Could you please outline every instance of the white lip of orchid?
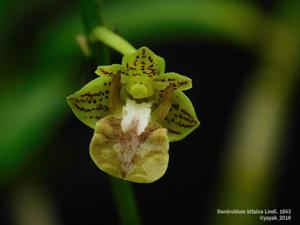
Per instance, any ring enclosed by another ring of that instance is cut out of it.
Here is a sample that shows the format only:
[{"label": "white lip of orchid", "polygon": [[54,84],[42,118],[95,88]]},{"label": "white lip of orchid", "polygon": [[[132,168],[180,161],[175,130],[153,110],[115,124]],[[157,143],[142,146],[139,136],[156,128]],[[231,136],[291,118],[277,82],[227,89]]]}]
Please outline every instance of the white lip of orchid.
[{"label": "white lip of orchid", "polygon": [[151,107],[152,103],[137,103],[133,100],[129,99],[126,100],[126,104],[127,105],[123,106],[122,116],[121,127],[122,132],[126,133],[127,131],[131,131],[132,129],[136,129],[136,134],[139,135],[144,131],[148,124],[150,119],[151,109]]}]

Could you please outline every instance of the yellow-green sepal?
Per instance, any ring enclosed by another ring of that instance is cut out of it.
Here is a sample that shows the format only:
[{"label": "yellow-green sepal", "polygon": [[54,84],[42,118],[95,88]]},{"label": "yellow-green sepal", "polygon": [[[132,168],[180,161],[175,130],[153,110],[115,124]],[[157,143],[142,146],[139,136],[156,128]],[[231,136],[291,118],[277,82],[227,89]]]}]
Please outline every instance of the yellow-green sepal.
[{"label": "yellow-green sepal", "polygon": [[153,80],[155,87],[158,90],[163,90],[169,86],[173,87],[174,90],[181,90],[181,91],[189,89],[192,87],[192,81],[189,77],[178,74],[179,73],[169,72],[171,73],[166,73],[156,77]]},{"label": "yellow-green sepal", "polygon": [[67,101],[71,108],[74,113],[79,120],[88,126],[94,129],[96,124],[98,120],[105,116],[109,115],[109,96],[111,83],[111,79],[104,77],[100,77],[91,81],[78,91],[71,95],[67,97]]},{"label": "yellow-green sepal", "polygon": [[160,122],[162,126],[168,129],[169,142],[178,141],[184,138],[200,125],[200,123],[198,119],[193,106],[189,98],[180,90],[176,90],[173,94],[172,105],[169,112],[164,120]]},{"label": "yellow-green sepal", "polygon": [[122,62],[122,66],[126,69],[128,75],[131,76],[137,76],[146,75],[150,77],[156,76],[165,72],[165,61],[162,57],[158,56],[149,49],[146,47],[140,47],[136,52],[127,54],[123,56]]},{"label": "yellow-green sepal", "polygon": [[99,66],[98,66],[95,72],[97,75],[105,77],[110,78],[110,79],[117,75],[122,73],[124,70],[122,66],[123,65],[117,64],[111,64],[113,65]]}]

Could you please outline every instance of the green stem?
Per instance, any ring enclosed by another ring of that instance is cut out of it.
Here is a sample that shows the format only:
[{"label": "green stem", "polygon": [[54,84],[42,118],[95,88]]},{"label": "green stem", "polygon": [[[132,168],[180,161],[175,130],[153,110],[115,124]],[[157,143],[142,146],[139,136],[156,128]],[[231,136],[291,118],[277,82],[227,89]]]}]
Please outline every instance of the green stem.
[{"label": "green stem", "polygon": [[[87,36],[91,36],[92,35],[94,40],[99,40],[124,54],[135,50],[132,46],[120,37],[115,34],[109,30],[102,27],[97,27],[102,24],[102,20],[100,16],[103,11],[100,10],[102,5],[100,0],[80,0],[80,5],[82,13],[84,25],[86,30]],[[141,225],[138,208],[131,183],[115,179],[110,177],[112,193],[121,224],[124,225]],[[110,62],[109,55],[105,46],[101,43],[97,43],[93,42],[90,47],[92,51],[94,60],[97,65],[102,64],[109,64]]]},{"label": "green stem", "polygon": [[[94,28],[102,24],[102,10],[103,5],[101,0],[81,0],[79,1],[82,17],[82,19],[86,33],[87,34],[85,35],[89,37],[92,32]],[[93,43],[88,43],[90,44],[90,48],[92,52],[92,56],[91,54],[92,59],[96,65],[103,64],[109,64],[110,59],[109,58],[109,54],[108,50],[104,44],[103,43],[99,43],[91,42]],[[90,41],[89,38],[88,41]]]},{"label": "green stem", "polygon": [[142,225],[141,220],[138,211],[137,203],[134,194],[134,190],[132,185],[127,181],[125,181],[111,177],[110,179],[111,187],[116,207],[120,220],[122,225]]},{"label": "green stem", "polygon": [[96,27],[93,31],[91,35],[91,39],[92,41],[96,41],[97,40],[102,42],[111,47],[117,51],[123,54],[131,53],[136,51],[136,49],[129,43],[121,37],[107,28],[105,27]]}]

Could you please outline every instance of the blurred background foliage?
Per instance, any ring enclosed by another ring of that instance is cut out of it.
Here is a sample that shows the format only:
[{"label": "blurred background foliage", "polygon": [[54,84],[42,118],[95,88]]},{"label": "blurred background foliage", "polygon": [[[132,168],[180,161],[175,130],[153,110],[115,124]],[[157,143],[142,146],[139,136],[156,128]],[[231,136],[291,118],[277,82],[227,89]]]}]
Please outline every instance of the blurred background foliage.
[{"label": "blurred background foliage", "polygon": [[[170,150],[170,165],[166,175],[156,183],[147,185],[134,185],[141,220],[143,224],[260,224],[256,216],[233,217],[216,215],[216,208],[291,208],[296,211],[297,176],[296,167],[299,147],[296,136],[299,132],[299,108],[296,100],[299,96],[300,10],[300,1],[264,1],[236,0],[232,1],[170,0],[125,0],[102,1],[101,15],[103,24],[114,30],[137,47],[146,45],[165,58],[167,63],[167,71],[177,71],[193,78],[194,88],[187,93],[194,104],[202,125],[192,134],[181,142],[172,144]],[[75,1],[41,0],[30,0],[23,2],[16,0],[0,0],[0,67],[1,71],[0,126],[0,168],[2,224],[126,224],[126,213],[122,215],[122,208],[133,208],[133,212],[129,212],[136,224],[140,224],[134,199],[131,206],[126,205],[126,198],[132,198],[131,188],[115,180],[109,182],[108,177],[94,166],[88,155],[88,145],[93,132],[75,119],[66,103],[65,98],[93,78],[96,64],[84,57],[75,40],[76,35],[85,33],[79,4]],[[111,50],[111,62],[118,63],[122,57]],[[115,189],[119,185],[124,185],[125,189]]]}]

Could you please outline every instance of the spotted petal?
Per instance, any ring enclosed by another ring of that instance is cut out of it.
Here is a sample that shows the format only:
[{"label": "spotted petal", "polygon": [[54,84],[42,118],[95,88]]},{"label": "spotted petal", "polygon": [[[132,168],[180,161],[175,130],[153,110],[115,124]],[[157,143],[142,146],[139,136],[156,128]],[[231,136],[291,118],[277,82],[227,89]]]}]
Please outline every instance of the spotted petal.
[{"label": "spotted petal", "polygon": [[168,114],[165,119],[161,122],[162,127],[164,127],[168,129],[168,136],[170,141],[178,141],[184,138],[196,128],[197,128],[199,124],[200,124],[198,120],[193,106],[191,102],[187,96],[181,91],[180,90],[176,90],[173,95],[172,105],[170,110]]},{"label": "spotted petal", "polygon": [[[168,152],[169,146],[167,134],[167,130],[155,124],[149,124],[141,135],[137,137],[131,136],[121,131],[121,119],[114,116],[108,116],[98,121],[96,125],[94,135],[90,144],[90,154],[92,159],[99,168],[105,172],[113,176],[126,180],[141,183],[148,183],[153,182],[160,178],[165,172],[168,166],[169,156]],[[131,143],[133,139],[135,144]]]},{"label": "spotted petal", "polygon": [[185,76],[172,72],[168,73],[166,73],[156,77],[153,79],[155,86],[157,90],[162,90],[169,86],[173,87],[174,90],[178,89],[179,90],[186,90],[191,88],[192,86],[192,80],[189,78]]},{"label": "spotted petal", "polygon": [[163,58],[158,56],[151,51],[151,50],[146,47],[140,47],[136,52],[124,55],[124,56],[122,60],[122,66],[127,70],[127,74],[130,76],[135,76],[146,75],[150,77],[156,76],[160,74],[163,74],[165,70],[165,62]]},{"label": "spotted petal", "polygon": [[87,84],[81,89],[68,97],[67,98],[68,103],[72,110],[79,120],[88,126],[94,129],[96,122],[103,117],[109,115],[109,95],[111,83],[110,79],[106,77],[100,77],[93,80]]},{"label": "spotted petal", "polygon": [[111,79],[112,78],[119,74],[120,74],[124,71],[123,67],[119,64],[111,64],[113,65],[102,66],[98,66],[97,70],[95,72],[97,75],[109,78]]}]

